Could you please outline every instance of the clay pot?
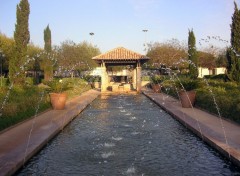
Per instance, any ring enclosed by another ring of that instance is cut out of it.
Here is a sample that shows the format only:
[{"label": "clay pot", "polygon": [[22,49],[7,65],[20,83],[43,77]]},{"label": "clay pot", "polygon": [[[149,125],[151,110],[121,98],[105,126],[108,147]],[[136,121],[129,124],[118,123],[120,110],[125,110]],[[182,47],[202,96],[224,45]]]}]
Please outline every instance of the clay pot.
[{"label": "clay pot", "polygon": [[151,86],[154,92],[158,93],[161,92],[161,88],[160,84],[151,84]]},{"label": "clay pot", "polygon": [[58,110],[63,110],[65,107],[67,96],[67,94],[65,93],[50,93],[50,98],[53,109]]},{"label": "clay pot", "polygon": [[194,91],[180,91],[179,94],[180,100],[183,108],[192,108],[194,105],[196,96],[196,92]]}]

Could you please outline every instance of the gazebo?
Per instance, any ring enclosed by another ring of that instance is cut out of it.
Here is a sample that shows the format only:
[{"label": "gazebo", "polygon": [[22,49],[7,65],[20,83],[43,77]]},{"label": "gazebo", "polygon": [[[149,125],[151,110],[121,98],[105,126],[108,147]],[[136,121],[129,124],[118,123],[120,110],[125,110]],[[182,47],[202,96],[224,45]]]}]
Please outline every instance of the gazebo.
[{"label": "gazebo", "polygon": [[[94,60],[99,64],[101,72],[101,91],[108,91],[110,86],[112,91],[116,91],[120,89],[118,88],[123,88],[123,90],[128,91],[132,90],[133,89],[137,90],[137,92],[141,92],[141,65],[146,62],[150,59],[144,55],[142,55],[133,51],[127,49],[123,47],[119,47],[99,55],[92,58]],[[111,84],[110,81],[110,74],[108,71],[108,67],[110,67],[111,66],[127,66],[131,68],[132,78],[131,82],[115,83]]]}]

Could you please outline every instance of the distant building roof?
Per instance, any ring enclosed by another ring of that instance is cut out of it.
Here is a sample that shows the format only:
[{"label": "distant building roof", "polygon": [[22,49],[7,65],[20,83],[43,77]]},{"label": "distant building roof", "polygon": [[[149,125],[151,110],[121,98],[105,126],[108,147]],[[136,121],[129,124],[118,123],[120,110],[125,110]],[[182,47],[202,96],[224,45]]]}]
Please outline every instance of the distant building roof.
[{"label": "distant building roof", "polygon": [[127,49],[123,47],[119,47],[117,48],[116,48],[105,53],[99,55],[92,58],[94,60],[114,60],[118,61],[135,60],[147,60],[150,58],[146,56]]}]

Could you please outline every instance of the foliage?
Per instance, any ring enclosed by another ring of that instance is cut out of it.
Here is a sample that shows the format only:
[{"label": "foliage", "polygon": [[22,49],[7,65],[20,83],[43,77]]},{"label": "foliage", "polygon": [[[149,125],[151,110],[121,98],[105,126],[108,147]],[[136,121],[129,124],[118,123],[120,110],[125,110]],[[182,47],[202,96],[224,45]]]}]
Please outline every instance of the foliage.
[{"label": "foliage", "polygon": [[156,84],[158,84],[162,82],[163,81],[163,77],[159,75],[153,75],[155,76],[151,76],[151,83]]},{"label": "foliage", "polygon": [[142,81],[151,81],[151,77],[149,76],[143,76],[142,79]]},{"label": "foliage", "polygon": [[14,56],[14,51],[15,43],[13,38],[9,38],[3,34],[0,33],[0,49],[2,53],[3,55],[4,53],[4,57],[2,57],[2,62],[3,66],[2,71],[3,69],[3,73],[7,73],[5,72],[7,71],[9,66],[9,62],[10,58],[13,58]]},{"label": "foliage", "polygon": [[71,88],[66,90],[66,92],[68,95],[68,99],[72,99],[71,98],[79,95],[86,91],[90,90],[91,89],[91,85],[88,84],[85,80],[77,78],[63,78],[64,81],[68,83],[69,87],[71,87]]},{"label": "foliage", "polygon": [[162,89],[163,92],[174,97],[178,99],[178,88],[176,86],[176,82],[172,79],[167,79],[169,80],[165,80],[161,83]]},{"label": "foliage", "polygon": [[198,76],[198,60],[196,46],[196,41],[195,36],[193,30],[189,30],[188,41],[188,60],[192,61],[191,62],[191,64],[189,64],[189,76],[192,78],[196,79]]},{"label": "foliage", "polygon": [[63,79],[55,79],[48,81],[44,81],[44,83],[50,87],[50,91],[54,93],[61,93],[69,89],[70,89],[70,85]]},{"label": "foliage", "polygon": [[239,57],[240,49],[240,9],[239,11],[236,2],[234,2],[235,7],[233,17],[232,15],[231,33],[231,49],[230,47],[227,51],[228,65],[228,77],[232,80],[238,82],[240,82],[240,55]]},{"label": "foliage", "polygon": [[36,46],[32,43],[31,42],[28,46],[27,50],[27,54],[29,57],[30,58],[35,58],[31,60],[27,66],[26,64],[26,69],[28,70],[32,70],[37,71],[41,70],[40,65],[40,56],[43,51],[40,47]]},{"label": "foliage", "polygon": [[174,65],[172,64],[177,62],[182,58],[186,58],[187,54],[186,53],[184,44],[181,44],[178,40],[174,39],[171,40],[164,43],[159,43],[149,44],[149,49],[147,55],[147,56],[151,58],[149,62],[150,66],[154,68],[159,68],[161,64],[162,65],[170,66]]},{"label": "foliage", "polygon": [[197,53],[199,61],[199,66],[207,68],[212,69],[216,67],[216,59],[213,54],[201,51],[198,51]]},{"label": "foliage", "polygon": [[[218,80],[207,80],[208,84],[206,84],[204,80],[198,80],[196,91],[197,92],[196,96],[196,100],[195,104],[197,107],[214,114],[218,116],[219,115],[217,109],[221,110],[220,111],[220,114],[222,117],[230,119],[236,122],[240,123],[240,116],[239,118],[240,110],[240,96],[239,98],[240,90],[240,85],[236,83],[232,82],[226,82]],[[178,95],[177,92],[179,89],[179,83],[174,79],[168,79],[170,80],[165,80],[161,83],[163,92],[174,97],[178,99]],[[183,80],[185,78],[180,78],[181,82],[185,84]]]},{"label": "foliage", "polygon": [[22,67],[26,61],[28,59],[26,58],[27,52],[27,46],[29,42],[30,38],[30,35],[28,27],[28,22],[30,11],[28,0],[21,0],[19,4],[17,6],[17,13],[16,11],[17,21],[15,27],[14,37],[15,43],[15,57],[9,58],[11,59],[9,63],[9,73],[10,81],[15,83],[16,84],[24,84],[25,75],[24,71]]},{"label": "foliage", "polygon": [[86,75],[82,78],[86,81],[89,82],[100,82],[101,81],[101,77],[99,76]]},{"label": "foliage", "polygon": [[[2,115],[0,118],[0,131],[8,127],[16,124],[22,121],[30,118],[36,114],[37,113],[35,112],[40,113],[51,107],[48,91],[47,92],[46,88],[42,88],[35,86],[14,86],[10,93],[10,95],[6,105],[4,106],[3,110]],[[91,88],[84,80],[77,78],[74,79],[70,78],[64,78],[63,80],[67,83],[70,88],[67,90],[68,98],[68,99],[72,99],[73,97],[77,96]],[[2,103],[6,95],[8,90],[7,87],[3,87],[1,88],[0,89],[0,101],[2,105]],[[39,109],[36,108],[39,106]]]},{"label": "foliage", "polygon": [[199,80],[195,79],[185,78],[180,78],[182,79],[177,79],[176,82],[176,86],[178,89],[182,89],[186,91],[189,91],[197,89],[200,84],[199,85]]},{"label": "foliage", "polygon": [[[15,124],[28,118],[32,116],[36,113],[37,107],[39,104],[39,112],[44,111],[45,109],[50,107],[49,98],[47,94],[41,89],[35,86],[13,86],[15,87],[11,90],[9,98],[6,105],[4,106],[0,120],[0,130]],[[6,88],[1,88],[0,97],[0,99],[1,105],[7,93],[8,89]],[[42,99],[41,101],[41,97],[42,95]]]},{"label": "foliage", "polygon": [[43,67],[44,75],[44,80],[47,81],[51,80],[53,77],[53,60],[51,59],[52,55],[51,36],[51,31],[49,27],[49,24],[44,30],[44,43],[45,41],[44,48],[45,52],[44,57],[41,63],[42,69]]},{"label": "foliage", "polygon": [[[214,87],[210,86],[209,88],[202,88],[197,90],[196,105],[196,106],[206,110],[211,113],[215,113],[213,114],[219,115],[217,109],[221,110],[220,111],[220,114],[222,117],[230,119],[239,123],[240,123],[240,117],[239,119],[240,109],[240,100],[239,96],[240,92],[239,89],[234,89],[234,87],[233,86],[231,90],[228,90],[225,86],[225,84],[222,84],[222,87]],[[211,95],[210,91],[211,89],[212,93]],[[216,102],[216,104],[215,105],[214,98]]]},{"label": "foliage", "polygon": [[227,81],[229,81],[229,79],[228,79],[226,74],[219,74],[217,75],[205,75],[204,78],[214,80]]},{"label": "foliage", "polygon": [[97,64],[91,58],[97,55],[101,53],[100,52],[99,49],[86,42],[84,42],[77,44],[72,41],[65,41],[60,44],[62,45],[57,48],[58,58],[58,63],[59,67],[61,67],[70,72],[72,72],[76,70],[80,71],[89,70],[97,66]]}]

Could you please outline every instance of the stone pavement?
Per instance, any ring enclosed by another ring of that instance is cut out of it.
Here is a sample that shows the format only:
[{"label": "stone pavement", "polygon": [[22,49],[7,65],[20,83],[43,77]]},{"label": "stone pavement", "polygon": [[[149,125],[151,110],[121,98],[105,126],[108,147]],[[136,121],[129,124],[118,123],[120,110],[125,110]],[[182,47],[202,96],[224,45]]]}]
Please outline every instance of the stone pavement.
[{"label": "stone pavement", "polygon": [[206,142],[221,153],[228,158],[240,168],[240,125],[234,123],[218,117],[196,108],[182,108],[181,103],[177,100],[163,93],[153,93],[153,91],[148,89],[143,89],[143,93],[157,104],[174,117],[184,125],[191,130],[200,137]]},{"label": "stone pavement", "polygon": [[0,176],[11,175],[24,165],[28,159],[29,159],[39,151],[45,145],[57,134],[71,121],[87,106],[101,93],[96,90],[89,90],[81,95],[67,102],[65,110],[50,110],[35,117],[6,130],[0,133]]}]

